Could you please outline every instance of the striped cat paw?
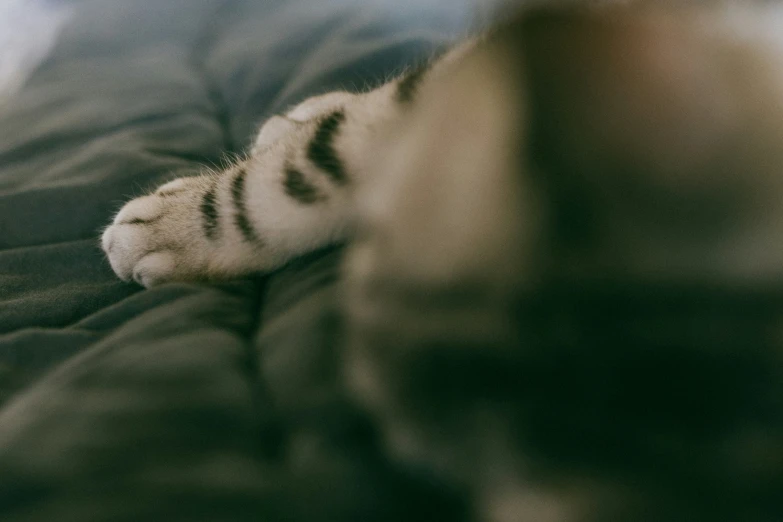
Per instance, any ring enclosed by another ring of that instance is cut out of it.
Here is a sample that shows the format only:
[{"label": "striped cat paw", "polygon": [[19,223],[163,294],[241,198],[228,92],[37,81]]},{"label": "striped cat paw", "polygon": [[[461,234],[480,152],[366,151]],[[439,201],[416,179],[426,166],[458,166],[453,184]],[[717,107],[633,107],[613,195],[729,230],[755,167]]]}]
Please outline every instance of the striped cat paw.
[{"label": "striped cat paw", "polygon": [[202,279],[209,275],[208,256],[214,255],[199,226],[205,197],[210,185],[209,177],[181,178],[160,187],[155,193],[132,200],[123,207],[103,234],[101,244],[115,273],[124,281],[135,280],[138,284],[148,287],[168,281]]},{"label": "striped cat paw", "polygon": [[[102,246],[115,273],[125,281],[133,280],[146,287],[169,281],[219,279],[275,270],[297,255],[346,239],[353,227],[352,179],[344,155],[357,148],[348,129],[347,106],[357,98],[354,94],[337,92],[307,99],[283,116],[273,117],[262,127],[249,155],[221,172],[176,180],[161,187],[155,193],[132,200],[123,207],[103,234]],[[354,133],[366,133],[366,125],[359,123]]]}]

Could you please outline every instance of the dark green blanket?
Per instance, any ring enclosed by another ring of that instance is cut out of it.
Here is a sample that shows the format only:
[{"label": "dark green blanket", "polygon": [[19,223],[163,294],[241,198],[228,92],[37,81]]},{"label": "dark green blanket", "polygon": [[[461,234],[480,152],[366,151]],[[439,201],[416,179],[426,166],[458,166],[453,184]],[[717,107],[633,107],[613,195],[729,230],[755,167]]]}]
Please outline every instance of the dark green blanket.
[{"label": "dark green blanket", "polygon": [[0,110],[0,521],[304,520],[444,520],[457,505],[446,492],[430,490],[425,477],[403,476],[383,459],[371,424],[342,396],[337,375],[340,325],[336,285],[340,249],[313,254],[276,273],[219,285],[168,284],[148,291],[116,279],[98,246],[99,233],[124,201],[174,177],[197,173],[202,165],[218,165],[249,142],[260,120],[307,96],[336,88],[362,89],[426,55],[461,30],[466,17],[457,2],[397,2],[332,0],[85,0],[72,2],[74,11],[54,50],[12,102]]}]

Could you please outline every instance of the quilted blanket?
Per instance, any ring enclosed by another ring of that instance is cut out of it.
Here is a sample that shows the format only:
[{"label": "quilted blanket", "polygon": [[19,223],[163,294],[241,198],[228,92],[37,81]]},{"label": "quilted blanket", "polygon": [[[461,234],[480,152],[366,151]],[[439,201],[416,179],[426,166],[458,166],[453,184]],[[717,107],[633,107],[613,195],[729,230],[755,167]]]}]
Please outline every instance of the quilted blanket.
[{"label": "quilted blanket", "polygon": [[117,280],[99,248],[99,233],[124,201],[174,177],[198,173],[204,166],[218,166],[245,147],[260,121],[305,97],[336,88],[362,89],[421,59],[465,28],[465,7],[457,1],[246,0],[75,0],[67,2],[69,16],[50,52],[12,99],[0,106],[0,519],[4,521],[275,520],[456,520],[462,509],[457,495],[432,488],[425,477],[407,476],[383,459],[371,423],[343,397],[337,372],[340,329],[338,292],[340,248],[318,252],[273,274],[215,285],[169,284],[150,290]]}]

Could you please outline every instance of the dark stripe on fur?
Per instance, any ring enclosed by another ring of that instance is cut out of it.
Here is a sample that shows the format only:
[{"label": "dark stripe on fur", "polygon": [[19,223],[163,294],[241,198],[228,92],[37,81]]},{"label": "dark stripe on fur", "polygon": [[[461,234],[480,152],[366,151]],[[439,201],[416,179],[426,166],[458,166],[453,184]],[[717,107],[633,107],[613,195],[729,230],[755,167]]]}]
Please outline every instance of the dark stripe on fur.
[{"label": "dark stripe on fur", "polygon": [[344,165],[334,149],[334,139],[341,125],[345,120],[345,113],[341,110],[333,113],[321,120],[316,130],[315,134],[308,147],[307,154],[309,160],[317,167],[324,172],[338,185],[344,185],[348,180]]},{"label": "dark stripe on fur", "polygon": [[200,208],[203,219],[203,228],[208,239],[214,239],[217,233],[218,221],[219,216],[218,213],[216,201],[217,182],[212,182],[211,186],[203,196]]},{"label": "dark stripe on fur", "polygon": [[260,243],[260,239],[248,218],[245,202],[245,188],[247,171],[243,168],[240,168],[233,181],[231,187],[232,199],[235,211],[234,222],[245,240],[249,242]]},{"label": "dark stripe on fur", "polygon": [[287,164],[284,171],[284,186],[286,194],[297,201],[304,204],[311,204],[323,198],[316,187],[308,181],[303,173],[290,164]]},{"label": "dark stripe on fur", "polygon": [[154,223],[163,218],[163,214],[162,214],[155,217],[147,219],[135,218],[117,223],[117,225],[134,225],[149,224]]},{"label": "dark stripe on fur", "polygon": [[411,71],[407,72],[397,85],[397,101],[404,104],[412,103],[419,86],[424,76],[429,69],[429,64],[425,64],[417,67]]}]

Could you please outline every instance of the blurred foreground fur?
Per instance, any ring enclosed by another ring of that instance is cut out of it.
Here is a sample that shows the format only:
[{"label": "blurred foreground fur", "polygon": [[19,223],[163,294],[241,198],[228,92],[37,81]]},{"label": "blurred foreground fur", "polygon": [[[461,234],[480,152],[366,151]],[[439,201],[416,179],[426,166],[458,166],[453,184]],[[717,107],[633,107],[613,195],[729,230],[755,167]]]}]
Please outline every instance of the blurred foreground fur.
[{"label": "blurred foreground fur", "polygon": [[390,135],[381,136],[383,156],[378,162],[394,182],[367,195],[361,231],[346,265],[350,347],[345,368],[354,395],[378,421],[384,444],[399,467],[444,487],[466,492],[475,519],[499,521],[783,521],[783,294],[781,290],[783,257],[783,50],[776,24],[783,19],[783,9],[772,6],[741,7],[715,6],[535,10],[524,13],[499,29],[458,64],[424,84],[417,104]]}]

